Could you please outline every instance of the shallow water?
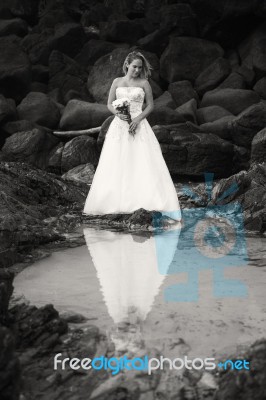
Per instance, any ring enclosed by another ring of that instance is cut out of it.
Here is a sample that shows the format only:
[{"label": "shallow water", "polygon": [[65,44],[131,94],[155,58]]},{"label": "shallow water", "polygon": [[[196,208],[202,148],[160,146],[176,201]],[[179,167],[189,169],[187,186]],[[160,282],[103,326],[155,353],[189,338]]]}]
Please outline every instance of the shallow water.
[{"label": "shallow water", "polygon": [[182,347],[182,353],[197,357],[207,357],[213,355],[220,355],[250,343],[263,336],[266,328],[266,297],[265,293],[266,275],[266,238],[247,238],[246,245],[229,245],[235,241],[234,236],[228,239],[228,246],[205,242],[198,236],[191,236],[189,231],[183,231],[178,224],[176,227],[156,235],[142,235],[85,228],[84,233],[87,245],[55,252],[47,258],[41,260],[28,267],[16,276],[14,283],[15,288],[14,296],[24,295],[33,305],[41,306],[51,302],[59,311],[75,311],[89,318],[88,322],[96,325],[108,333],[121,323],[137,324],[141,326],[143,340],[158,349],[166,356],[180,355],[180,343]]}]

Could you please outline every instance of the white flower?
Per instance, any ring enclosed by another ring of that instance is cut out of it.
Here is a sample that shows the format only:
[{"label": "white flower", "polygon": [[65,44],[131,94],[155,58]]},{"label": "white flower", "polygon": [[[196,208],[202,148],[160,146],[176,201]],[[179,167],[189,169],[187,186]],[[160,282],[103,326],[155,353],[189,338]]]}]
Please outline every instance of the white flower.
[{"label": "white flower", "polygon": [[112,102],[112,105],[115,109],[119,107],[125,107],[129,106],[130,102],[131,101],[127,98],[120,98]]}]

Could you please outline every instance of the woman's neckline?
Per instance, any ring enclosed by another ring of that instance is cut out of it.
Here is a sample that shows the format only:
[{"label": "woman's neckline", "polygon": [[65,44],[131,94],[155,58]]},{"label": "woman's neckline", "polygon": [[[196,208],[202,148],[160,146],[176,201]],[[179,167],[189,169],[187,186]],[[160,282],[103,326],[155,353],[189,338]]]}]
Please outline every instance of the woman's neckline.
[{"label": "woman's neckline", "polygon": [[141,87],[137,86],[119,86],[115,89],[122,88],[140,88],[144,91],[145,90]]}]

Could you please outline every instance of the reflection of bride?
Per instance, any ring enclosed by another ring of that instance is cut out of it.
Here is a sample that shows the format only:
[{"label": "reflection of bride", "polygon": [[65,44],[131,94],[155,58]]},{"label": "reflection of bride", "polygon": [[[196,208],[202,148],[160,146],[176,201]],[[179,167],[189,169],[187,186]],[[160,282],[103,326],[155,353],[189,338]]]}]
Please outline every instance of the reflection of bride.
[{"label": "reflection of bride", "polygon": [[[151,69],[150,65],[144,56],[138,52],[131,52],[127,57],[124,63],[123,69],[125,76],[114,80],[110,90],[108,101],[108,107],[111,112],[116,115],[111,124],[107,133],[99,162],[84,208],[84,214],[131,213],[141,208],[160,211],[166,214],[169,210],[177,221],[181,219],[180,209],[176,191],[162,154],[159,143],[146,118],[153,109],[153,98],[151,88],[147,80]],[[117,111],[111,103],[116,99],[127,98],[130,103],[130,113],[132,120],[129,126],[129,116]],[[147,105],[143,112],[142,110],[144,98]]]},{"label": "reflection of bride", "polygon": [[124,327],[128,326],[129,335],[131,326],[139,327],[146,318],[151,309],[155,298],[164,280],[175,253],[180,232],[180,223],[177,223],[174,229],[160,233],[155,236],[143,237],[121,232],[115,232],[99,230],[94,232],[92,237],[90,228],[84,229],[84,234],[88,248],[100,282],[102,293],[110,315],[117,326]]}]

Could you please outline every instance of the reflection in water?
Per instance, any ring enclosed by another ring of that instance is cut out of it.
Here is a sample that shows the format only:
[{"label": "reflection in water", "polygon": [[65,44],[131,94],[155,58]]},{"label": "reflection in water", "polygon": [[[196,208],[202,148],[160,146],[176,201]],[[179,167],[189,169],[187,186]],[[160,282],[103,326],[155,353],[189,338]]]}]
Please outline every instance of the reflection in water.
[{"label": "reflection in water", "polygon": [[[130,349],[134,351],[143,345],[141,337],[141,327],[152,307],[155,298],[166,276],[176,250],[181,227],[179,222],[169,230],[165,230],[156,235],[156,242],[154,235],[142,236],[120,232],[121,233],[99,230],[91,237],[91,229],[84,229],[84,234],[90,255],[95,266],[103,295],[109,313],[116,325],[116,329],[111,334],[112,340],[115,344],[117,350]],[[158,244],[160,248],[160,263],[158,266]]]}]

